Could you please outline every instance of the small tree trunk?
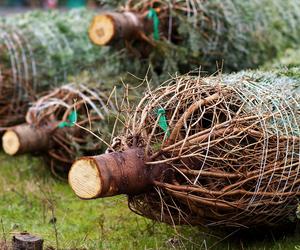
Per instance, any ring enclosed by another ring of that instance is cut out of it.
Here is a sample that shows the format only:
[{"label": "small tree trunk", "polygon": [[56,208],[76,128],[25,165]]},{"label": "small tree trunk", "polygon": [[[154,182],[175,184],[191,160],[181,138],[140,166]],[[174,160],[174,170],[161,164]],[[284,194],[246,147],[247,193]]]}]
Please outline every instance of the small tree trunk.
[{"label": "small tree trunk", "polygon": [[4,152],[10,155],[15,155],[24,153],[29,152],[34,152],[46,150],[49,147],[50,135],[54,128],[50,126],[38,127],[27,124],[23,124],[8,129],[4,134],[2,138],[2,144]]},{"label": "small tree trunk", "polygon": [[69,173],[69,183],[77,196],[83,199],[91,199],[116,195],[121,194],[135,194],[140,193],[152,185],[153,181],[160,173],[159,169],[155,166],[146,166],[144,158],[144,149],[134,148],[136,149],[130,149],[123,152],[116,152],[89,157],[82,157],[73,164]]},{"label": "small tree trunk", "polygon": [[131,40],[139,37],[140,31],[143,30],[143,23],[142,18],[138,15],[132,12],[116,13],[118,12],[108,12],[100,15],[95,16],[90,26],[89,31],[89,36],[92,42],[99,46],[107,45],[119,40]]},{"label": "small tree trunk", "polygon": [[27,233],[23,233],[21,234],[20,234],[13,236],[12,241],[12,249],[15,250],[42,250],[43,248],[43,239],[40,238],[36,236],[31,235]]}]

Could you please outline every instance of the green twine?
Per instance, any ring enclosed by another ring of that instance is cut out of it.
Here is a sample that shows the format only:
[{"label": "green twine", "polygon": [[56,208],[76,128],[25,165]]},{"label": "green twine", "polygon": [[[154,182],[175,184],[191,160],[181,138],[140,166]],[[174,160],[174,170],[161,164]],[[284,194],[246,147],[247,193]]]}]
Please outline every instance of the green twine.
[{"label": "green twine", "polygon": [[169,137],[170,135],[169,127],[168,126],[167,121],[165,113],[166,115],[166,113],[164,108],[160,108],[157,110],[157,114],[159,118],[159,119],[158,123],[161,129],[165,132],[165,136]]},{"label": "green twine", "polygon": [[156,10],[152,8],[150,8],[148,14],[147,13],[147,18],[152,20],[153,22],[153,36],[154,40],[159,40],[159,21],[160,23]]},{"label": "green twine", "polygon": [[60,123],[59,122],[58,128],[71,127],[73,127],[77,121],[77,113],[75,109],[74,111],[72,111],[69,115],[67,120],[69,121],[64,121]]}]

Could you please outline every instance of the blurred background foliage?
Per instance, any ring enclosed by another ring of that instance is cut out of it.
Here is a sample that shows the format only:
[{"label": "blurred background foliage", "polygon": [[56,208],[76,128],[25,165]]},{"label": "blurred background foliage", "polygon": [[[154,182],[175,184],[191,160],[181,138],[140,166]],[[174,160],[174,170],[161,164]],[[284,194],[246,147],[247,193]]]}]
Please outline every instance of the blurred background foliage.
[{"label": "blurred background foliage", "polygon": [[93,0],[0,0],[0,8],[3,7],[29,7],[33,8],[44,7],[48,8],[65,7],[71,8],[78,7],[88,6],[92,7],[101,6],[101,1]]}]

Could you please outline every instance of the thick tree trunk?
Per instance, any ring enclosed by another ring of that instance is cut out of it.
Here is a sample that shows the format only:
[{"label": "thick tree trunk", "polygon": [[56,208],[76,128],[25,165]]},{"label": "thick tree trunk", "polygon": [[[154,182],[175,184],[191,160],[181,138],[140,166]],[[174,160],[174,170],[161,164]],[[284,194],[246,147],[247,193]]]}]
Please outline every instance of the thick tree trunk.
[{"label": "thick tree trunk", "polygon": [[15,250],[42,250],[43,248],[43,239],[40,238],[27,233],[21,234],[23,233],[16,235],[13,236],[12,243],[12,249]]},{"label": "thick tree trunk", "polygon": [[140,16],[132,12],[116,13],[118,12],[107,12],[102,14],[95,16],[90,26],[89,31],[89,36],[92,42],[100,46],[107,45],[119,40],[131,40],[139,37],[140,33],[143,29],[144,25],[143,20]]},{"label": "thick tree trunk", "polygon": [[23,124],[8,129],[4,134],[2,138],[2,143],[3,149],[7,154],[11,155],[15,155],[30,152],[34,152],[46,150],[49,148],[50,136],[53,130],[52,126],[37,127],[32,125],[27,124]]},{"label": "thick tree trunk", "polygon": [[134,148],[136,149],[130,149],[123,152],[116,152],[89,157],[82,157],[74,163],[69,173],[69,183],[77,196],[83,199],[91,199],[117,195],[120,194],[135,194],[140,193],[152,185],[153,181],[160,173],[159,169],[155,166],[145,166],[144,149]]}]

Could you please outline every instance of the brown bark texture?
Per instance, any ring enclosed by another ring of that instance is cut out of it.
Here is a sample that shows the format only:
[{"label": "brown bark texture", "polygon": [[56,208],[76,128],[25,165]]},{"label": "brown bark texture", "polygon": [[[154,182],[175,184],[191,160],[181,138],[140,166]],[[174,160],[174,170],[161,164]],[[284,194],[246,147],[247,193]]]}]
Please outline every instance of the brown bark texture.
[{"label": "brown bark texture", "polygon": [[127,40],[132,40],[137,38],[140,36],[141,32],[144,28],[144,24],[143,20],[140,15],[132,12],[125,12],[121,13],[115,12],[106,12],[94,17],[89,29],[89,36],[92,42],[98,45],[107,45],[112,44],[118,41]]},{"label": "brown bark texture", "polygon": [[14,235],[12,239],[12,250],[42,250],[43,248],[43,239],[40,238],[36,236],[31,235],[27,233],[22,233],[20,234]]},{"label": "brown bark texture", "polygon": [[[90,157],[83,157],[77,160],[80,161],[85,161],[87,167],[91,167],[96,166],[98,173],[99,182],[101,184],[97,194],[89,198],[98,198],[112,196],[120,194],[126,194],[131,195],[143,192],[149,187],[153,185],[153,181],[158,177],[160,173],[158,170],[157,166],[145,166],[144,151],[143,149],[134,148],[126,151],[109,153]],[[69,183],[74,190],[82,188],[86,188],[86,181],[81,181],[75,183],[74,179],[82,177],[85,173],[75,173],[77,165],[75,161],[69,173]],[[87,197],[79,197],[83,199]],[[79,183],[81,187],[77,185]]]},{"label": "brown bark texture", "polygon": [[[53,131],[53,127],[51,126],[38,126],[30,125],[25,123],[25,124],[18,125],[8,129],[6,133],[5,133],[3,137],[11,131],[12,132],[17,136],[18,140],[18,148],[16,151],[15,155],[20,154],[31,152],[39,152],[47,150],[49,148],[50,138],[51,132]],[[3,139],[3,145],[5,151],[5,143]]]}]

